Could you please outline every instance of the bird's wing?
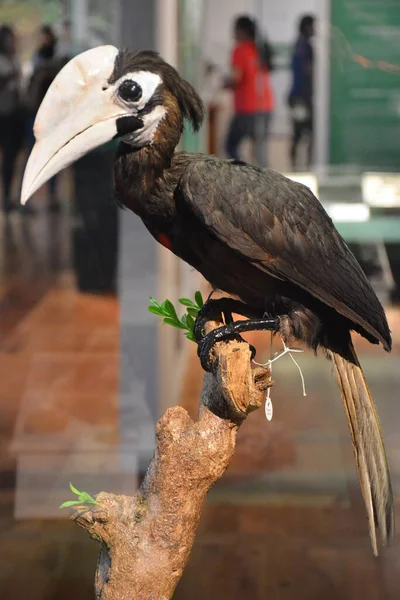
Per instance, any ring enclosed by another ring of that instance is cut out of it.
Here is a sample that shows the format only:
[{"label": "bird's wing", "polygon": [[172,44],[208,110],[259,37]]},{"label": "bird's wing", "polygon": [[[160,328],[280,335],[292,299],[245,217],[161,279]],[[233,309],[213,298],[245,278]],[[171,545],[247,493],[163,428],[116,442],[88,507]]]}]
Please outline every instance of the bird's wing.
[{"label": "bird's wing", "polygon": [[199,220],[221,240],[261,269],[276,277],[297,285],[359,325],[382,342],[387,349],[390,345],[390,335],[383,309],[358,263],[335,228],[332,221],[318,200],[306,186],[292,181],[271,170],[262,169],[238,162],[208,158],[194,161],[190,164],[180,182],[179,195]]}]

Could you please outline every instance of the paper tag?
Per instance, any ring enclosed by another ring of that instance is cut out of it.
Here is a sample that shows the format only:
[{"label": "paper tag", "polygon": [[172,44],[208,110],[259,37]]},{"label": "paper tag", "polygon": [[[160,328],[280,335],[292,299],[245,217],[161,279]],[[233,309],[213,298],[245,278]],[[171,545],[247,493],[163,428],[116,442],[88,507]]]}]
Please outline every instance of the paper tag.
[{"label": "paper tag", "polygon": [[273,417],[273,406],[271,398],[268,396],[266,397],[265,406],[265,414],[268,421],[271,421]]}]

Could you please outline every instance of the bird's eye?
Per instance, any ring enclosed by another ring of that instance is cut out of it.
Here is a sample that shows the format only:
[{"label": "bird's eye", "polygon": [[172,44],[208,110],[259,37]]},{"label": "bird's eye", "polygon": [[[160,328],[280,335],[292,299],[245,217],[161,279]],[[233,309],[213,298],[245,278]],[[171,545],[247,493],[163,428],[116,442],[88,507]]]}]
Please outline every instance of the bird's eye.
[{"label": "bird's eye", "polygon": [[140,85],[133,80],[128,79],[123,81],[119,87],[118,93],[122,100],[129,102],[136,102],[140,100],[142,96],[142,89]]}]

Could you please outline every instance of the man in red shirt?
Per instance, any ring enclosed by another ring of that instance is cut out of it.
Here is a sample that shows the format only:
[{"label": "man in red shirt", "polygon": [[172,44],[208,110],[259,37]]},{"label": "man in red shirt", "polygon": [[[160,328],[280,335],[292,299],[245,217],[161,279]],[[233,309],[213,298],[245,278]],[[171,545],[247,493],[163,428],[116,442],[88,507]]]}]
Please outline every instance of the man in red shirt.
[{"label": "man in red shirt", "polygon": [[228,85],[234,90],[234,107],[235,113],[231,122],[226,142],[226,150],[230,158],[239,160],[238,148],[243,139],[250,138],[254,143],[256,163],[262,166],[267,166],[267,156],[266,143],[270,121],[274,105],[274,99],[270,84],[270,72],[272,68],[272,53],[268,44],[264,42],[261,49],[256,45],[256,22],[247,16],[241,16],[236,19],[234,27],[234,34],[236,43],[232,55],[232,77]]}]

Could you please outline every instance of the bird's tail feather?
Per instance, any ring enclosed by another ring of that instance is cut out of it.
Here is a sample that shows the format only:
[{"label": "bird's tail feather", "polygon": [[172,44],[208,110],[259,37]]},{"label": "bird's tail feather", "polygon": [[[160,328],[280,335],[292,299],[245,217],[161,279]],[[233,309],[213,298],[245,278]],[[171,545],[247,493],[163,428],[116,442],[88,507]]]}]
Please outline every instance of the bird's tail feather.
[{"label": "bird's tail feather", "polygon": [[351,434],[358,474],[368,516],[370,536],[374,554],[378,556],[377,529],[378,529],[381,544],[385,546],[394,533],[394,513],[392,489],[388,464],[377,415],[372,397],[367,385],[351,340],[347,359],[341,355],[331,351],[328,352],[333,363],[335,372],[341,391],[349,427]]}]

